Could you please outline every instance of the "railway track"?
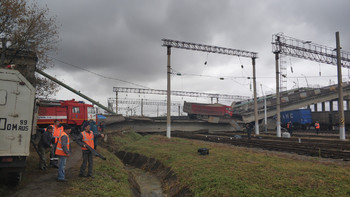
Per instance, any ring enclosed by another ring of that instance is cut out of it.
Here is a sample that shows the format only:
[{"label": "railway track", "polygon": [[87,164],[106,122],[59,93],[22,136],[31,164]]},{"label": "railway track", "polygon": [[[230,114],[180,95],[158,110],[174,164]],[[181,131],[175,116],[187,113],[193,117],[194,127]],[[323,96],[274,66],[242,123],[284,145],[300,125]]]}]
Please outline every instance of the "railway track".
[{"label": "railway track", "polygon": [[346,161],[350,161],[350,145],[348,142],[330,141],[321,140],[313,139],[303,139],[300,144],[296,139],[291,140],[286,138],[273,139],[269,138],[265,139],[264,137],[260,138],[244,139],[236,139],[235,137],[236,133],[232,133],[231,135],[223,133],[209,134],[211,133],[197,133],[197,134],[185,132],[173,132],[171,136],[178,137],[212,142],[229,144],[237,146],[250,147],[255,148],[259,148],[267,150],[285,152],[316,157],[330,158],[335,159],[342,159]]}]

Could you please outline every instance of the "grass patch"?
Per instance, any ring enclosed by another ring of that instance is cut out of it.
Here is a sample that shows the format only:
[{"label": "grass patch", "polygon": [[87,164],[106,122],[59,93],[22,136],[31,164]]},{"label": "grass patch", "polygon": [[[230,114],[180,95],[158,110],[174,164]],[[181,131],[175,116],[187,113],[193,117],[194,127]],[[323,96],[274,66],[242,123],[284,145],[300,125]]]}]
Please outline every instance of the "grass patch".
[{"label": "grass patch", "polygon": [[[117,146],[122,150],[139,153],[159,160],[167,166],[171,167],[178,177],[182,186],[188,186],[196,196],[350,196],[350,165],[343,165],[331,163],[322,163],[316,158],[304,160],[278,155],[268,154],[263,151],[259,152],[254,150],[226,145],[195,141],[178,138],[174,138],[168,139],[162,136],[147,136],[143,137],[135,133],[132,133],[121,136],[114,136],[108,142]],[[206,156],[201,156],[197,154],[197,148],[206,147],[210,149],[210,154]]]},{"label": "grass patch", "polygon": [[101,147],[97,150],[108,159],[104,161],[100,159],[94,159],[94,178],[79,178],[72,180],[70,180],[69,184],[70,186],[62,193],[59,196],[115,196],[121,196],[125,197],[132,196],[132,192],[129,186],[128,178],[128,174],[125,170],[122,163],[120,161],[114,154],[109,152]]}]

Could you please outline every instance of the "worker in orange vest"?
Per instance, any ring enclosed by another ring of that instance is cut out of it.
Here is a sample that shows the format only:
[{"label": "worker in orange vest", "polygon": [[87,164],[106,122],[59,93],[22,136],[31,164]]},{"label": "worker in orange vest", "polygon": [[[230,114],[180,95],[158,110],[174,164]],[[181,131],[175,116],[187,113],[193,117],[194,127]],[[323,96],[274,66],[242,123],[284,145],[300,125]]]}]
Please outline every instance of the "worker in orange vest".
[{"label": "worker in orange vest", "polygon": [[316,121],[315,126],[316,132],[318,136],[320,129],[320,125],[318,121]]},{"label": "worker in orange vest", "polygon": [[82,177],[86,177],[85,175],[85,171],[87,163],[88,163],[88,172],[87,177],[92,177],[93,179],[93,156],[91,151],[86,148],[86,145],[88,145],[89,146],[94,149],[94,138],[103,137],[104,137],[104,134],[97,133],[95,134],[90,130],[90,126],[89,123],[83,125],[84,130],[80,133],[77,139],[77,140],[86,143],[84,144],[87,144],[82,146],[82,150],[83,160],[80,170],[79,176]]},{"label": "worker in orange vest", "polygon": [[55,156],[55,153],[57,145],[58,139],[61,135],[64,129],[62,125],[61,127],[59,120],[55,120],[53,125],[51,125],[49,126],[53,127],[53,136],[54,142],[52,148],[52,150],[50,156],[50,165],[54,167],[58,168],[58,157]]},{"label": "worker in orange vest", "polygon": [[55,153],[58,157],[59,159],[59,163],[58,172],[57,181],[61,182],[65,182],[67,181],[65,178],[65,169],[67,158],[68,157],[70,156],[70,144],[69,135],[71,131],[71,129],[69,125],[65,125],[64,127],[64,131],[62,131],[61,135],[58,139],[57,146]]}]

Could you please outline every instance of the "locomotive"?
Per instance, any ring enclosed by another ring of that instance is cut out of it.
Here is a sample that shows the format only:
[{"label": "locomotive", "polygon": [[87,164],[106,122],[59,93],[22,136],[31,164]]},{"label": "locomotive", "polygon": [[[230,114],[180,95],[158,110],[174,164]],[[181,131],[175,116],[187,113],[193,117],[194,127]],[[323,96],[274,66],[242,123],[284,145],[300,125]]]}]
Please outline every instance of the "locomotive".
[{"label": "locomotive", "polygon": [[97,122],[97,116],[93,105],[86,104],[82,101],[75,101],[75,99],[65,101],[61,100],[39,100],[39,108],[37,124],[40,127],[46,127],[49,125],[53,124],[54,120],[59,120],[61,124],[67,124],[71,126],[75,131],[80,128],[83,123],[90,120]]}]

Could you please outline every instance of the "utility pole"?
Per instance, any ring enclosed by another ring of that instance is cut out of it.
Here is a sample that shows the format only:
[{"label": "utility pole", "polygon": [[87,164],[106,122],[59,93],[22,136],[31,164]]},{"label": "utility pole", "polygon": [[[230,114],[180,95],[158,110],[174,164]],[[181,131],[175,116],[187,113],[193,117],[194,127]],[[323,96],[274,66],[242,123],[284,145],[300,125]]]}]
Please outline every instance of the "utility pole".
[{"label": "utility pole", "polygon": [[167,134],[166,132],[167,138],[171,138],[171,77],[171,67],[170,63],[171,53],[171,46],[167,46]]},{"label": "utility pole", "polygon": [[265,128],[264,126],[265,130],[265,133],[267,133],[267,110],[266,99],[266,95],[264,94],[262,84],[260,84],[262,92],[262,94],[264,97],[264,122]]},{"label": "utility pole", "polygon": [[276,122],[277,132],[277,137],[281,137],[281,125],[280,108],[280,100],[279,83],[279,63],[278,65],[279,57],[279,52],[275,52],[275,56],[276,70],[276,114],[277,118]]},{"label": "utility pole", "polygon": [[337,60],[338,86],[338,91],[339,95],[338,102],[339,122],[339,130],[340,140],[345,140],[345,129],[344,110],[343,94],[342,81],[342,74],[341,61],[341,57],[340,48],[341,50],[340,43],[339,32],[336,32],[336,46]]},{"label": "utility pole", "polygon": [[159,117],[159,105],[157,105],[157,117]]},{"label": "utility pole", "polygon": [[116,114],[118,114],[118,91],[116,91]]},{"label": "utility pole", "polygon": [[141,116],[143,116],[143,99],[141,99]]},{"label": "utility pole", "polygon": [[2,44],[2,48],[1,61],[1,66],[5,66],[5,59],[6,45],[6,39],[4,38],[1,39]]},{"label": "utility pole", "polygon": [[35,71],[40,74],[49,79],[65,88],[70,91],[87,100],[101,108],[110,113],[115,115],[116,113],[113,112],[113,110],[111,110],[104,106],[98,102],[87,96],[83,94],[79,91],[76,90],[72,88],[66,84],[60,81],[44,72],[38,69],[35,70]]},{"label": "utility pole", "polygon": [[253,75],[253,83],[254,99],[254,107],[255,123],[255,134],[258,135],[259,135],[259,128],[258,115],[257,98],[256,80],[256,76],[255,59],[257,58],[253,57],[252,59]]}]

